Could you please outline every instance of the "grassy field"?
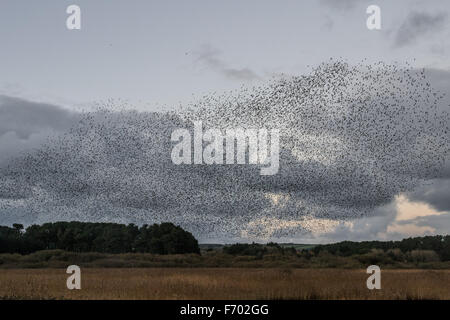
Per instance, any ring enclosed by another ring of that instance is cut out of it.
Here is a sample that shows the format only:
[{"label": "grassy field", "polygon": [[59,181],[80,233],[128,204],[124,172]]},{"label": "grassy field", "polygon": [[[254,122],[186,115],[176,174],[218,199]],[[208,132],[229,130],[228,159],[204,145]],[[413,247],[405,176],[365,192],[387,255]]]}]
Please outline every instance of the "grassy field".
[{"label": "grassy field", "polygon": [[363,270],[325,269],[298,269],[248,268],[244,269],[230,268],[136,268],[130,269],[124,268],[116,269],[84,268],[82,272],[82,290],[67,290],[66,285],[67,274],[64,269],[8,269],[0,270],[0,299],[7,299],[450,299],[450,270],[382,270],[382,290],[367,290],[366,285],[367,274]]}]

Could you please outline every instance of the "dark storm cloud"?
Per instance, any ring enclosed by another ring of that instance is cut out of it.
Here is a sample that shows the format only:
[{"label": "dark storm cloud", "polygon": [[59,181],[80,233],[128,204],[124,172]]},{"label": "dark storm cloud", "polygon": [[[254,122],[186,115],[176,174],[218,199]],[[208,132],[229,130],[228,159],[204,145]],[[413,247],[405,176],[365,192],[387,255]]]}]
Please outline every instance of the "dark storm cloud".
[{"label": "dark storm cloud", "polygon": [[48,128],[60,131],[68,128],[73,125],[75,118],[76,118],[73,113],[58,106],[50,104],[31,102],[20,98],[10,97],[4,95],[0,95],[0,135],[13,131],[21,138],[28,138],[31,134],[39,132],[44,128]]},{"label": "dark storm cloud", "polygon": [[[128,111],[108,111],[108,105],[102,110],[85,114],[69,131],[36,150],[18,158],[0,171],[4,184],[0,184],[0,221],[10,221],[13,213],[22,222],[40,222],[60,220],[107,221],[144,223],[172,221],[194,232],[200,238],[241,237],[242,232],[262,236],[268,227],[259,225],[257,221],[302,221],[301,232],[311,231],[308,224],[315,220],[340,221],[384,215],[380,207],[388,206],[398,193],[416,190],[422,181],[436,178],[448,148],[445,144],[445,128],[439,121],[448,122],[448,116],[440,107],[441,97],[430,87],[425,73],[384,64],[351,66],[342,61],[330,61],[319,66],[311,74],[277,80],[258,87],[245,89],[231,94],[206,96],[176,113],[155,113]],[[191,129],[194,120],[201,120],[206,128],[277,128],[281,133],[280,171],[275,176],[259,176],[259,167],[248,165],[173,165],[170,156],[173,144],[170,140],[171,133],[178,128]],[[287,232],[299,232],[300,228],[287,226]]]},{"label": "dark storm cloud", "polygon": [[[411,200],[425,202],[429,204],[439,211],[450,211],[450,157],[447,156],[439,174],[439,179],[435,179],[424,185],[408,195]],[[431,69],[426,72],[431,80],[434,88],[439,92],[445,94],[438,105],[439,109],[448,112],[450,109],[450,91],[449,87],[450,79],[450,72],[441,70]],[[435,124],[438,127],[442,127],[447,138],[446,144],[448,149],[450,146],[450,124],[448,118],[443,118]]]},{"label": "dark storm cloud", "polygon": [[450,179],[436,179],[429,184],[422,187],[407,195],[411,200],[424,202],[429,204],[439,211],[450,211]]},{"label": "dark storm cloud", "polygon": [[77,121],[78,115],[55,105],[50,104],[33,102],[18,98],[0,95],[0,163],[8,158],[15,156],[20,152],[26,150],[39,146],[46,140],[48,136],[68,129]]},{"label": "dark storm cloud", "polygon": [[198,61],[204,64],[213,70],[221,74],[227,78],[237,80],[254,80],[260,77],[252,70],[248,68],[235,68],[231,67],[220,58],[220,51],[210,46],[205,45],[196,53]]},{"label": "dark storm cloud", "polygon": [[448,20],[448,14],[443,12],[432,14],[424,12],[413,12],[408,15],[406,19],[399,28],[395,35],[394,44],[396,47],[400,47],[408,45],[414,43],[417,39],[427,35],[432,34],[439,31],[443,29],[446,24]]}]

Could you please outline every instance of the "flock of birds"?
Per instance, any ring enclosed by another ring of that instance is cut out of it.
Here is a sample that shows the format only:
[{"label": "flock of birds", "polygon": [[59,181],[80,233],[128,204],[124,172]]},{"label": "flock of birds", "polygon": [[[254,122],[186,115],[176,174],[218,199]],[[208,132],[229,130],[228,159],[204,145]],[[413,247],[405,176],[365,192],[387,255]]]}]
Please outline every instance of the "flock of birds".
[{"label": "flock of birds", "polygon": [[[408,65],[401,66],[382,63],[350,65],[344,61],[332,60],[318,66],[308,75],[283,77],[274,79],[263,85],[222,94],[213,93],[176,111],[155,113],[126,110],[112,110],[106,105],[97,111],[84,113],[78,123],[61,136],[51,137],[46,145],[13,160],[0,170],[0,219],[5,220],[8,215],[14,216],[15,222],[36,223],[61,220],[132,222],[137,224],[171,221],[191,231],[201,239],[287,236],[311,232],[328,224],[376,214],[376,208],[391,202],[396,195],[413,190],[419,185],[437,177],[449,152],[449,112],[439,107],[442,95],[432,89],[424,70],[417,70]],[[280,130],[280,171],[274,176],[260,176],[258,165],[173,165],[170,156],[173,144],[170,140],[172,131],[179,128],[191,130],[195,120],[201,120],[205,128],[272,128]]]}]

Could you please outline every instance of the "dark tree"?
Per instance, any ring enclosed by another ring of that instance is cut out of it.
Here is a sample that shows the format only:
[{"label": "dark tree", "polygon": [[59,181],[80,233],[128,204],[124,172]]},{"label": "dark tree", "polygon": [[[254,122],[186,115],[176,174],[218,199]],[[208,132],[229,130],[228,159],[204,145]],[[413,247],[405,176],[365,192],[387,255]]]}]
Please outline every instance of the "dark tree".
[{"label": "dark tree", "polygon": [[25,232],[21,232],[23,226],[15,223],[12,228],[0,226],[0,252],[19,253],[25,254],[39,250],[56,249],[78,252],[100,252],[109,253],[144,252],[163,254],[190,253],[200,253],[198,243],[192,234],[170,223],[164,223],[160,225],[155,224],[149,227],[145,225],[140,228],[133,224],[126,225],[113,223],[90,223],[71,221],[73,222],[64,222],[46,223],[42,225],[33,225],[27,228]]}]

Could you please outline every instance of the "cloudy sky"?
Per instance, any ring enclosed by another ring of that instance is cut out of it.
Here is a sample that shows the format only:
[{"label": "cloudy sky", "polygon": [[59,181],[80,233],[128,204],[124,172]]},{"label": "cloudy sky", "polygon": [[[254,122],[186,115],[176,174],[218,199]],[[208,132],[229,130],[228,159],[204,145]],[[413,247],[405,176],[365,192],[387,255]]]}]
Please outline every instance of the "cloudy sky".
[{"label": "cloudy sky", "polygon": [[[317,180],[318,171],[299,160],[289,160],[295,171],[281,172],[279,180],[259,182],[249,173],[236,170],[230,173],[235,184],[204,182],[209,178],[228,173],[173,170],[154,161],[165,144],[153,138],[144,158],[131,162],[101,158],[104,140],[120,145],[121,152],[135,153],[141,149],[128,146],[135,132],[151,134],[162,139],[186,116],[175,121],[163,112],[189,105],[215,103],[208,97],[265,85],[271,81],[304,75],[331,58],[345,61],[352,65],[382,62],[387,64],[406,63],[414,70],[425,68],[427,79],[437,93],[447,93],[436,104],[437,111],[447,111],[450,104],[450,41],[450,4],[446,1],[359,1],[355,0],[283,1],[135,1],[76,1],[81,9],[82,30],[67,30],[66,25],[66,8],[72,1],[39,1],[3,0],[0,5],[0,157],[1,176],[0,187],[0,224],[27,223],[72,219],[144,223],[171,219],[191,230],[203,241],[259,240],[276,239],[303,242],[323,242],[343,240],[392,239],[429,234],[450,234],[450,167],[445,146],[430,149],[428,158],[446,158],[438,175],[426,174],[407,187],[399,168],[370,152],[358,150],[354,167],[341,168],[322,159],[342,154],[347,145],[342,145],[332,153],[328,144],[316,146],[305,156],[314,155],[333,178],[327,186],[321,185],[324,196],[305,189],[302,184]],[[376,198],[376,189],[368,188],[381,178],[390,186],[382,189],[383,199],[361,209],[362,194],[356,186],[348,186],[347,196],[335,191],[346,180],[336,173],[356,172],[365,192]],[[418,145],[408,145],[406,126],[409,115],[397,131],[384,131],[383,142],[397,133],[403,135],[402,155],[416,157],[415,170],[421,171],[426,159]],[[284,146],[291,151],[284,159],[291,159],[299,136],[322,136],[310,127],[289,125],[285,128],[291,136]],[[366,28],[366,7],[375,3],[381,7],[382,30],[371,31]],[[108,114],[101,121],[96,113],[85,113],[96,109],[99,105],[135,109],[145,113]],[[449,117],[443,116],[426,134],[437,131],[445,135]],[[290,108],[281,115],[275,125],[282,125],[296,116]],[[220,126],[213,110],[195,115]],[[348,136],[328,128],[327,132],[342,143],[350,141]],[[291,176],[298,177],[295,191],[281,188]],[[175,188],[186,206],[174,206],[177,197],[168,193]],[[83,152],[68,165],[67,154],[75,149]],[[86,172],[87,162],[95,168],[95,183]],[[392,166],[394,172],[389,179],[384,176],[386,166]],[[73,179],[75,174],[78,185],[60,183],[64,179]],[[191,184],[179,181],[193,178],[198,184],[196,190]],[[266,88],[257,92],[265,98],[273,91]],[[418,113],[430,111],[424,100]],[[364,163],[375,160],[374,173]],[[323,125],[329,124],[329,114],[322,114]],[[340,202],[348,198],[354,202],[343,207]],[[125,126],[127,132],[110,141]],[[233,205],[233,210],[221,212],[220,208]],[[398,152],[394,157],[410,163]],[[143,171],[141,161],[152,167]],[[304,176],[294,174],[298,165]],[[372,114],[378,125],[384,120]],[[51,161],[57,165],[57,173],[50,166]],[[244,107],[241,114],[248,115],[250,111]],[[90,212],[101,205],[103,211]],[[139,178],[123,181],[134,174]],[[116,161],[114,168],[104,165]],[[198,221],[207,221],[208,226],[200,225]],[[252,213],[247,216],[238,210]],[[112,205],[105,210],[105,202]]]}]

